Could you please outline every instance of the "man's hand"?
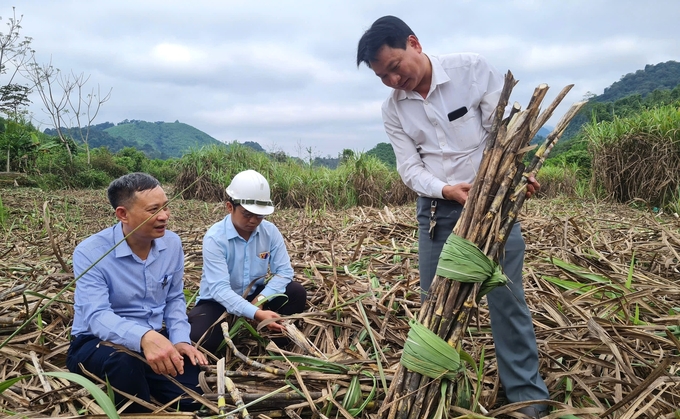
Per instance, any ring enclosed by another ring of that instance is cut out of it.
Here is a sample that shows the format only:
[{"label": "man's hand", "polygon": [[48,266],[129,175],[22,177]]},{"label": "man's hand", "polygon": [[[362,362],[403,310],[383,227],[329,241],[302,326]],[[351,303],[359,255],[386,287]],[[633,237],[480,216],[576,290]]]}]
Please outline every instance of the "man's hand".
[{"label": "man's hand", "polygon": [[526,199],[531,198],[532,195],[536,193],[540,190],[540,183],[538,183],[534,176],[532,176],[528,178],[528,179],[526,195]]},{"label": "man's hand", "polygon": [[183,365],[184,365],[183,356],[167,338],[154,330],[151,330],[144,334],[141,340],[141,347],[145,357],[154,372],[158,374],[167,374],[174,377],[184,372]]},{"label": "man's hand", "polygon": [[175,347],[180,354],[187,357],[193,365],[207,365],[208,363],[207,359],[202,352],[201,352],[196,348],[188,343],[184,342],[176,343]]},{"label": "man's hand", "polygon": [[[279,314],[273,311],[269,310],[265,310],[259,309],[255,314],[254,318],[259,322],[261,322],[265,320],[281,318]],[[269,330],[277,332],[281,332],[286,328],[278,322],[272,322],[266,326]]]},{"label": "man's hand", "polygon": [[455,201],[463,205],[464,205],[468,198],[469,192],[472,187],[472,184],[462,182],[455,185],[445,185],[442,190],[443,199]]}]

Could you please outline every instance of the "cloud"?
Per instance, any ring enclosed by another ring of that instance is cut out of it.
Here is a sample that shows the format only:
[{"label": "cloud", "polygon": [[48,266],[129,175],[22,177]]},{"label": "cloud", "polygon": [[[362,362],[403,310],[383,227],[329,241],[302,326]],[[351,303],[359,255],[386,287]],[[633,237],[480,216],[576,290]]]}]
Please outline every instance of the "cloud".
[{"label": "cloud", "polygon": [[172,67],[189,68],[193,68],[196,61],[204,61],[205,57],[202,51],[198,50],[182,45],[173,43],[163,42],[153,47],[151,51],[151,58],[155,60],[160,64]]},{"label": "cloud", "polygon": [[235,105],[221,110],[197,112],[197,116],[206,122],[218,126],[260,127],[301,126],[309,124],[345,122],[349,123],[362,122],[375,119],[375,115],[380,115],[382,101],[339,104],[326,102],[316,103],[296,104],[288,102],[282,102],[266,104]]},{"label": "cloud", "polygon": [[[257,141],[293,152],[299,141],[308,141],[322,154],[335,155],[344,148],[369,149],[386,139],[381,120],[380,105],[389,92],[368,68],[355,66],[357,40],[376,18],[388,14],[403,17],[416,32],[428,53],[479,52],[500,70],[510,69],[520,81],[513,92],[513,99],[525,105],[536,85],[547,82],[556,93],[567,84],[576,84],[556,113],[556,118],[588,91],[598,94],[622,76],[651,64],[680,59],[680,47],[676,41],[678,2],[670,0],[643,3],[631,0],[573,0],[566,2],[529,0],[447,1],[421,0],[417,5],[407,0],[304,0],[288,1],[262,0],[255,2],[196,0],[189,2],[153,0],[119,0],[115,2],[57,2],[46,0],[33,0],[17,6],[17,14],[24,14],[22,35],[30,36],[39,63],[51,61],[64,71],[91,74],[91,84],[113,89],[111,100],[103,106],[97,122],[141,119],[151,121],[183,121],[221,140]],[[11,7],[0,7],[0,17],[11,16]],[[39,105],[30,109],[39,116]]]}]

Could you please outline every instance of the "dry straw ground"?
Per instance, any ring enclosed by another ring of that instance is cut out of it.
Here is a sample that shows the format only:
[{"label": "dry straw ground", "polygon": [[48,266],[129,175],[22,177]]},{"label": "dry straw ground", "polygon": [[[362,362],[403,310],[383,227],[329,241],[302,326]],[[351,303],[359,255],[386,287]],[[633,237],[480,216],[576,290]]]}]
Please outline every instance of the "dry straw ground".
[{"label": "dry straw ground", "polygon": [[[527,243],[524,281],[528,303],[533,315],[541,359],[541,371],[550,390],[554,410],[552,418],[569,412],[581,417],[677,417],[680,398],[678,351],[680,347],[680,222],[674,216],[658,215],[617,205],[554,199],[527,201],[521,217]],[[271,218],[284,234],[298,279],[309,289],[308,313],[299,328],[334,366],[317,371],[300,367],[297,359],[279,360],[263,357],[267,353],[245,329],[234,338],[237,348],[250,358],[292,374],[282,375],[253,367],[230,355],[226,365],[245,403],[287,386],[282,392],[247,408],[253,417],[373,417],[393,373],[408,329],[408,319],[418,314],[419,306],[414,206],[384,209],[358,208],[336,212],[313,210],[278,210]],[[50,193],[27,189],[1,189],[2,202],[8,210],[0,250],[0,338],[3,342],[29,317],[74,278],[63,270],[60,258],[68,269],[72,250],[80,240],[114,222],[103,191]],[[0,382],[25,374],[64,370],[72,313],[72,290],[67,291],[0,349]],[[18,382],[0,394],[1,415],[15,413],[27,417],[74,416],[85,412],[102,413],[85,390],[69,381],[36,375]],[[176,200],[172,205],[171,228],[183,238],[186,256],[186,288],[192,293],[198,288],[201,268],[201,240],[206,228],[225,214],[220,204]],[[463,347],[476,361],[485,355],[479,402],[491,416],[511,415],[516,406],[506,406],[496,369],[487,309],[481,304]],[[364,396],[376,392],[363,411],[345,395],[358,379]],[[215,376],[213,367],[205,373],[202,392],[215,401]],[[287,347],[290,352],[302,353],[302,349]]]}]

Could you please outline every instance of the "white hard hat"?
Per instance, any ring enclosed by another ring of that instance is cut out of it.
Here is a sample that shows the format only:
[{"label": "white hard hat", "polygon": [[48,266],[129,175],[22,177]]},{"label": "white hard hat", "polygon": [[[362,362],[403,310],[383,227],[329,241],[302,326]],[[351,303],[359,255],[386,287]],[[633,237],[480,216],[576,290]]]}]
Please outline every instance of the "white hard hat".
[{"label": "white hard hat", "polygon": [[230,184],[225,190],[234,203],[242,205],[244,209],[254,214],[261,215],[271,215],[274,211],[274,205],[270,198],[270,188],[268,182],[261,174],[254,170],[246,170],[235,175]]}]

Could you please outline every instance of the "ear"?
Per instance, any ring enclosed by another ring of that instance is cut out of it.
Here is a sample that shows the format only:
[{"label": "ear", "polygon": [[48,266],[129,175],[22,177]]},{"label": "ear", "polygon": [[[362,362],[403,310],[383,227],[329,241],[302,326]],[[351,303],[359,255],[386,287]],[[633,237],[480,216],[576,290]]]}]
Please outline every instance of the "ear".
[{"label": "ear", "polygon": [[233,212],[234,208],[231,202],[227,201],[225,204],[226,209],[229,214],[231,214]]},{"label": "ear", "polygon": [[414,49],[418,52],[422,52],[422,47],[418,39],[415,35],[409,35],[407,39],[407,45],[411,46]]},{"label": "ear", "polygon": [[116,207],[115,214],[117,218],[117,219],[125,224],[129,223],[128,222],[128,212],[126,208],[122,206]]}]

